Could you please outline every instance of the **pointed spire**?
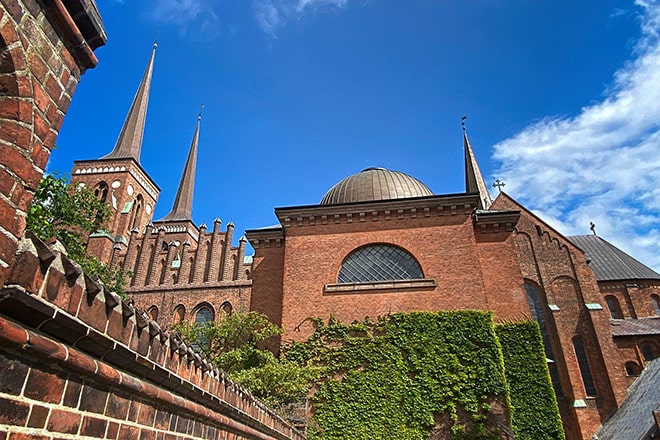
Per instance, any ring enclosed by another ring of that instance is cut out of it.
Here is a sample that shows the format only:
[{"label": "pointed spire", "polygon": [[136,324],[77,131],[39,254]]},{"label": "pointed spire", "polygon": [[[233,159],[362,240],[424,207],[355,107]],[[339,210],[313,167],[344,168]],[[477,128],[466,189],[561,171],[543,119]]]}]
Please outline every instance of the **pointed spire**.
[{"label": "pointed spire", "polygon": [[170,213],[162,219],[164,221],[171,220],[185,220],[192,221],[192,207],[194,188],[194,183],[196,168],[196,163],[200,125],[202,116],[200,112],[186,164],[183,173],[173,207]]},{"label": "pointed spire", "polygon": [[153,47],[149,62],[139,87],[133,101],[119,136],[112,152],[102,158],[104,159],[115,158],[132,158],[139,163],[141,149],[147,110],[155,55],[157,44],[155,41]]},{"label": "pointed spire", "polygon": [[479,193],[480,197],[481,207],[484,209],[488,209],[492,203],[492,200],[480,170],[470,143],[467,134],[464,121],[467,116],[462,116],[462,125],[464,141],[465,163],[466,193]]}]

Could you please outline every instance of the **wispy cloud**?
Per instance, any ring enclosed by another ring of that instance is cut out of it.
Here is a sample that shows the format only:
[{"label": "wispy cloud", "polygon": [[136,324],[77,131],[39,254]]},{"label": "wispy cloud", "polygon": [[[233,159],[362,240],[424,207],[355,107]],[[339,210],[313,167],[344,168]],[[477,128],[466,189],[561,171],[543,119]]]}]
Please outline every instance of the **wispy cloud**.
[{"label": "wispy cloud", "polygon": [[208,0],[152,0],[149,10],[149,19],[160,23],[176,25],[179,29],[180,35],[186,35],[193,34],[198,37],[205,38],[215,37],[219,31],[218,17],[213,8],[212,3]]},{"label": "wispy cloud", "polygon": [[276,38],[278,30],[291,20],[298,19],[309,13],[324,12],[344,7],[348,4],[348,0],[253,0],[253,7],[257,23],[262,30],[272,37]]},{"label": "wispy cloud", "polygon": [[599,235],[619,246],[655,269],[660,271],[660,154],[660,0],[637,0],[636,4],[642,8],[642,36],[634,48],[633,59],[616,72],[611,87],[606,90],[601,101],[583,108],[576,116],[548,117],[529,126],[511,138],[498,143],[494,148],[494,158],[501,164],[496,176],[505,179],[509,193],[534,210],[543,218],[568,235],[589,233],[588,227],[591,220],[596,224]]}]

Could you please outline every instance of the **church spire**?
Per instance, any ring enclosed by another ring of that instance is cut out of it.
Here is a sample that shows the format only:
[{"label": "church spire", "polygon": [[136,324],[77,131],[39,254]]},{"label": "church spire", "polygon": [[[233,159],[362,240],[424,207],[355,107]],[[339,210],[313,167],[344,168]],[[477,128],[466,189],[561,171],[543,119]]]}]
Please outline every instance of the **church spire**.
[{"label": "church spire", "polygon": [[488,209],[492,203],[492,200],[480,170],[470,143],[467,134],[464,121],[467,116],[462,116],[462,125],[464,142],[465,164],[466,192],[471,193],[478,193],[480,196],[481,207],[484,209]]},{"label": "church spire", "polygon": [[196,163],[200,125],[202,116],[200,112],[186,164],[185,165],[173,207],[170,213],[161,220],[164,221],[192,221],[192,207],[194,188],[194,183],[196,168]]},{"label": "church spire", "polygon": [[102,158],[106,159],[132,158],[139,163],[140,154],[148,104],[154,61],[157,43],[154,43],[150,59],[143,77],[114,148],[112,152]]}]

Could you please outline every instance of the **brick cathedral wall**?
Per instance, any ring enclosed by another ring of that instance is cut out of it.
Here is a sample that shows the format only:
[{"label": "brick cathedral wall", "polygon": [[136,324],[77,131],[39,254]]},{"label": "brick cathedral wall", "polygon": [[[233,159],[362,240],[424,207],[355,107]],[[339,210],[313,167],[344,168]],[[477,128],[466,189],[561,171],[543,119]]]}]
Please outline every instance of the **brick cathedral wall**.
[{"label": "brick cathedral wall", "polygon": [[55,143],[56,138],[74,91],[86,66],[80,62],[63,42],[51,22],[52,17],[45,14],[40,2],[33,0],[13,0],[0,3],[0,236],[0,285],[5,279],[17,247],[17,243],[25,228],[25,216]]},{"label": "brick cathedral wall", "polygon": [[[601,298],[594,274],[587,264],[584,253],[555,231],[523,208],[516,230],[515,241],[523,277],[539,289],[564,396],[557,396],[568,440],[589,438],[623,398],[627,385],[619,353],[612,339],[608,313],[602,307]],[[597,396],[587,396],[572,341],[577,337],[583,339],[591,372],[597,391]],[[522,209],[519,205],[504,195],[494,202],[493,209]]]},{"label": "brick cathedral wall", "polygon": [[9,439],[56,439],[63,435],[115,439],[133,438],[148,439],[301,439],[305,437],[172,335],[166,333],[140,309],[135,308],[87,277],[69,260],[34,237],[26,237],[20,242],[19,252],[0,295],[0,370],[5,372],[0,379],[0,432],[9,433]]},{"label": "brick cathedral wall", "polygon": [[[284,259],[282,323],[285,331],[284,338],[300,339],[305,337],[312,331],[311,326],[303,325],[299,331],[293,331],[308,318],[317,317],[328,318],[331,314],[346,322],[363,319],[368,316],[373,318],[393,312],[406,312],[418,310],[434,310],[497,309],[501,319],[519,319],[529,314],[527,304],[520,302],[522,283],[519,266],[509,264],[503,265],[499,270],[489,267],[485,273],[483,267],[493,262],[500,248],[506,248],[501,254],[511,261],[514,255],[511,243],[507,243],[504,235],[491,237],[494,242],[477,244],[471,214],[425,216],[359,221],[345,223],[309,226],[292,225],[287,229]],[[327,292],[323,286],[335,283],[344,258],[360,246],[383,243],[401,247],[414,256],[421,266],[425,278],[435,280],[436,286],[412,286],[394,291],[390,289],[346,292]],[[491,274],[496,272],[503,289],[484,279],[486,273]]]}]

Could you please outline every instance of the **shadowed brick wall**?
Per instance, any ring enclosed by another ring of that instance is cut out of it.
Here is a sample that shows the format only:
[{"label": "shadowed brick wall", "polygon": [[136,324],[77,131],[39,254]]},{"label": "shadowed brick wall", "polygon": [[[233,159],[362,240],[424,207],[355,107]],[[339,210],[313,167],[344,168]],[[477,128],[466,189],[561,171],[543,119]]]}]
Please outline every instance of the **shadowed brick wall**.
[{"label": "shadowed brick wall", "polygon": [[97,60],[92,50],[106,42],[105,31],[93,0],[53,0],[43,3],[33,0],[1,0],[0,5],[0,285],[5,280],[16,249],[17,243],[25,228],[26,212],[43,173],[74,91],[84,70],[96,66]]},{"label": "shadowed brick wall", "polygon": [[[166,333],[146,313],[135,308],[82,273],[67,257],[29,234],[20,241],[17,256],[0,295],[0,385],[0,432],[9,433],[9,440],[22,438],[39,439],[74,438],[78,436],[114,439],[282,439],[304,439],[304,436],[175,337]],[[0,439],[7,439],[6,434],[0,434]]]}]

